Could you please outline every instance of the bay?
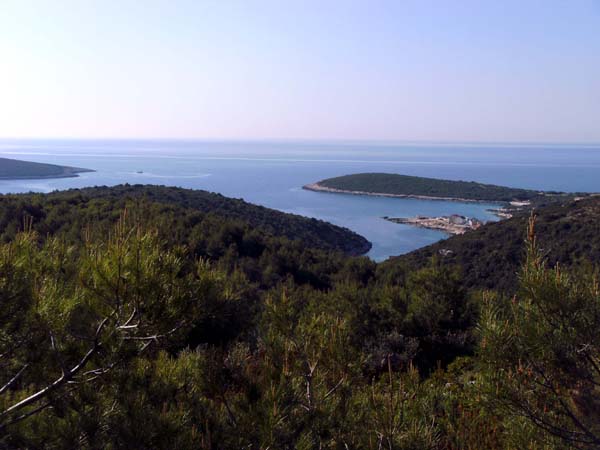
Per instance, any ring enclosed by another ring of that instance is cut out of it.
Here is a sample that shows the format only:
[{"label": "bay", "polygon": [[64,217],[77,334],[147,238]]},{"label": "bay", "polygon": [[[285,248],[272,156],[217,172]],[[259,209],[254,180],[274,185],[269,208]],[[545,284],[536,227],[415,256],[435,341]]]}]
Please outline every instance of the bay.
[{"label": "bay", "polygon": [[341,142],[255,142],[148,140],[44,140],[0,139],[0,156],[25,160],[83,167],[97,170],[74,178],[29,180],[0,180],[0,193],[43,192],[98,185],[135,184],[156,184],[208,190],[287,212],[322,219],[350,229],[364,236],[374,244],[369,256],[378,261],[430,244],[446,237],[444,233],[383,221],[382,216],[410,217],[418,215],[433,216],[455,214],[476,217],[484,221],[497,219],[488,210],[496,205],[487,204],[372,197],[320,193],[303,190],[301,186],[329,177],[362,172],[386,172],[458,180],[477,181],[515,187],[546,190],[600,192],[600,145],[452,144]]}]

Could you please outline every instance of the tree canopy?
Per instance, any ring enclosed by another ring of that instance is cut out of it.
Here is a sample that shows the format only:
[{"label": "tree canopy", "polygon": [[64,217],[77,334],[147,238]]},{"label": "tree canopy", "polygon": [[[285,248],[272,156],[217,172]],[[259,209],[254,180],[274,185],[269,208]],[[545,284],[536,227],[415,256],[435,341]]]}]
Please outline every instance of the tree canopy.
[{"label": "tree canopy", "polygon": [[161,202],[118,200],[129,188],[123,186],[112,194],[52,196],[12,196],[0,205],[23,214],[18,222],[5,211],[0,251],[0,448],[42,448],[365,449],[598,448],[600,399],[599,344],[600,298],[596,273],[591,264],[565,268],[548,265],[532,220],[523,232],[523,256],[515,293],[467,288],[462,270],[434,256],[421,266],[381,268],[368,259],[325,249],[311,248],[240,221]]}]

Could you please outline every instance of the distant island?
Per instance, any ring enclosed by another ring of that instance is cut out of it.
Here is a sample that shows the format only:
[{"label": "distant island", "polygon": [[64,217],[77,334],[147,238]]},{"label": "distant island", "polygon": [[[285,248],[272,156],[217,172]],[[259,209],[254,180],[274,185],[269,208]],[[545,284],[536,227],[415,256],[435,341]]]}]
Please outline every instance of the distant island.
[{"label": "distant island", "polygon": [[25,179],[63,178],[70,177],[77,177],[79,173],[88,172],[94,172],[94,170],[89,169],[34,162],[4,158],[0,158],[0,180]]},{"label": "distant island", "polygon": [[[359,173],[326,179],[312,184],[304,185],[303,189],[315,191],[342,194],[361,195],[466,202],[482,202],[499,204],[499,207],[488,210],[502,219],[510,218],[517,213],[530,210],[532,208],[578,199],[591,194],[585,193],[569,193],[553,191],[542,191],[507,187],[470,181],[458,181],[385,173]],[[393,218],[383,217],[389,221],[442,231],[450,234],[461,234],[480,227],[482,223],[476,219],[463,217],[455,214],[450,216],[436,217]]]},{"label": "distant island", "polygon": [[470,181],[458,181],[385,173],[359,173],[326,179],[313,184],[309,184],[303,187],[309,190],[362,195],[373,195],[406,198],[414,198],[438,200],[447,200],[467,202],[473,201],[482,202],[505,203],[513,201],[536,201],[542,198],[573,196],[562,192],[545,192],[534,190],[507,187]]}]

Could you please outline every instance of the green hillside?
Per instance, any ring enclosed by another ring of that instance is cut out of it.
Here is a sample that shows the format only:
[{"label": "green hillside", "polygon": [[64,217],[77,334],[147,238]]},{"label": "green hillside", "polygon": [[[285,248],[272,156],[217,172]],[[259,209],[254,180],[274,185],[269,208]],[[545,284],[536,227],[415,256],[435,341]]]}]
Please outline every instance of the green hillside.
[{"label": "green hillside", "polygon": [[[408,268],[423,267],[429,263],[429,259],[434,256],[444,264],[461,267],[466,287],[495,289],[507,292],[514,292],[517,285],[517,273],[524,259],[524,244],[529,213],[523,213],[510,219],[487,224],[479,229],[447,239],[404,255],[392,258],[381,265],[380,270],[393,272],[403,266]],[[595,197],[548,206],[534,210],[539,243],[550,265],[559,264],[566,267],[577,266],[585,262],[600,263],[600,197]]]},{"label": "green hillside", "polygon": [[[439,244],[452,245],[457,257],[429,258],[438,253],[437,246],[379,265],[365,257],[346,256],[369,244],[348,230],[201,191],[165,187],[124,185],[42,194],[0,195],[0,449],[122,448],[234,450],[241,449],[513,449],[596,449],[600,440],[600,350],[600,295],[596,275],[586,266],[597,261],[599,198],[539,210],[536,240],[525,242],[527,217],[518,217]],[[566,261],[560,270],[548,269],[545,254]],[[497,289],[483,293],[474,288],[488,285]]]},{"label": "green hillside", "polygon": [[21,179],[50,178],[73,177],[79,173],[92,171],[93,170],[58,165],[41,163],[4,158],[0,158],[0,179]]},{"label": "green hillside", "polygon": [[360,255],[370,250],[370,243],[361,236],[347,229],[319,220],[281,212],[205,191],[158,186],[130,185],[122,185],[113,187],[100,187],[70,190],[43,195],[36,194],[0,196],[0,236],[7,240],[21,227],[24,213],[33,217],[33,227],[44,235],[66,231],[80,233],[79,226],[90,223],[96,227],[103,225],[104,231],[114,223],[120,212],[129,205],[137,206],[138,212],[148,224],[167,216],[177,223],[163,229],[169,236],[178,233],[189,235],[194,230],[189,226],[177,227],[189,217],[193,225],[207,217],[221,218],[224,222],[243,223],[244,227],[265,235],[281,237],[300,242],[306,247],[343,252],[352,255]]}]

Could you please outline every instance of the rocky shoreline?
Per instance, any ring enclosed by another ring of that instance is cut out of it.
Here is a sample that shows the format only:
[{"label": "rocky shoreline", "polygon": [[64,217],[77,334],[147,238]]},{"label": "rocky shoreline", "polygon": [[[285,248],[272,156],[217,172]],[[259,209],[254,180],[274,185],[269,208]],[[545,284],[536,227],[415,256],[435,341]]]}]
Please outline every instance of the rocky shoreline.
[{"label": "rocky shoreline", "polygon": [[80,177],[79,173],[94,172],[96,170],[82,170],[74,172],[65,172],[61,174],[50,175],[30,176],[3,177],[0,177],[0,180],[26,180],[49,179],[72,178]]},{"label": "rocky shoreline", "polygon": [[418,199],[425,200],[450,201],[474,203],[494,203],[496,202],[485,201],[463,198],[451,197],[431,196],[407,194],[400,194],[378,193],[363,191],[356,191],[333,188],[321,185],[318,182],[309,184],[303,186],[302,189],[319,192],[336,193],[340,194],[361,195],[382,197],[401,198]]},{"label": "rocky shoreline", "polygon": [[478,219],[455,214],[448,216],[432,217],[420,216],[409,218],[403,218],[383,217],[383,219],[396,223],[411,225],[422,228],[430,229],[444,232],[451,235],[458,235],[463,234],[469,231],[477,229],[484,225],[484,223]]},{"label": "rocky shoreline", "polygon": [[489,209],[486,211],[490,212],[501,219],[509,219],[513,217],[513,213],[516,210],[512,209],[502,208],[498,208],[496,209]]}]

